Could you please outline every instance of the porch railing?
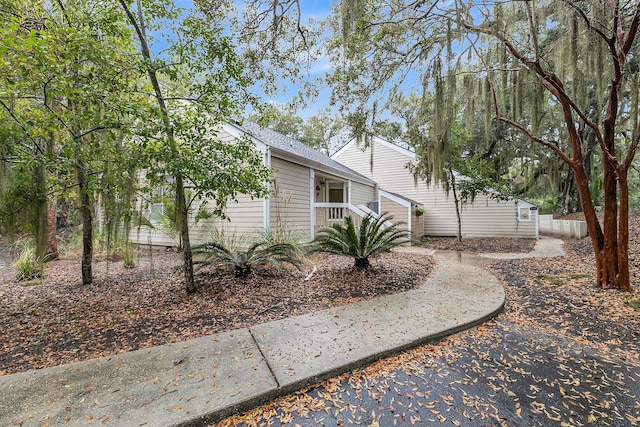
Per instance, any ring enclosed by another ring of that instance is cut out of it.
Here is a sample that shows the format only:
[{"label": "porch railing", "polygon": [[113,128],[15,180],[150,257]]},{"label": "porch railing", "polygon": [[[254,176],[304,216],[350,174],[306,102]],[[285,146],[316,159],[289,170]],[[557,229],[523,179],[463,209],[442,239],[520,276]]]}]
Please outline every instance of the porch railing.
[{"label": "porch railing", "polygon": [[[357,206],[347,203],[315,203],[315,226],[316,230],[329,227],[335,223],[340,223],[344,222],[344,218],[348,216],[352,217],[355,226],[359,226],[362,220],[368,213],[376,217],[379,215],[362,204]],[[390,223],[384,225],[391,225]]]}]

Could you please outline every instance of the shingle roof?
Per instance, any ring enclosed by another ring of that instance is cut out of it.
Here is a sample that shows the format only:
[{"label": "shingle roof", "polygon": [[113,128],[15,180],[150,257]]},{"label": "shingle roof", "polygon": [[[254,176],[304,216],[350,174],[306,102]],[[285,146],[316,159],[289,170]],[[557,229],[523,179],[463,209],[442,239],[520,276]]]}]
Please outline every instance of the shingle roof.
[{"label": "shingle roof", "polygon": [[271,148],[313,163],[326,172],[330,172],[355,178],[359,181],[372,184],[376,184],[374,181],[334,160],[323,153],[315,149],[308,146],[301,142],[255,123],[245,119],[242,123],[232,122],[232,125],[256,138]]}]

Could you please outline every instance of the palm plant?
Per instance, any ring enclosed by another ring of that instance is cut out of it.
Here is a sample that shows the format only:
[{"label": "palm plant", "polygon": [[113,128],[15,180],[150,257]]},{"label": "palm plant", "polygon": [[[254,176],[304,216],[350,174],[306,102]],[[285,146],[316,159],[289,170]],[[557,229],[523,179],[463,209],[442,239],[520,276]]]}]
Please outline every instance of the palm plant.
[{"label": "palm plant", "polygon": [[263,239],[245,245],[247,239],[240,237],[234,233],[230,239],[225,239],[222,233],[214,233],[214,241],[195,246],[193,250],[194,255],[203,257],[193,263],[200,266],[217,265],[232,265],[236,277],[246,277],[251,271],[251,267],[255,265],[272,264],[278,266],[283,263],[288,263],[299,269],[302,265],[302,260],[299,254],[299,248],[294,244],[286,242],[276,242]]},{"label": "palm plant", "polygon": [[397,246],[411,242],[409,231],[400,229],[401,222],[391,223],[393,217],[385,213],[378,217],[369,214],[363,218],[359,227],[355,226],[353,219],[349,216],[344,219],[345,225],[337,223],[326,229],[320,231],[314,241],[313,252],[323,252],[353,257],[355,261],[355,266],[360,269],[367,269],[370,264],[369,259],[389,251]]}]

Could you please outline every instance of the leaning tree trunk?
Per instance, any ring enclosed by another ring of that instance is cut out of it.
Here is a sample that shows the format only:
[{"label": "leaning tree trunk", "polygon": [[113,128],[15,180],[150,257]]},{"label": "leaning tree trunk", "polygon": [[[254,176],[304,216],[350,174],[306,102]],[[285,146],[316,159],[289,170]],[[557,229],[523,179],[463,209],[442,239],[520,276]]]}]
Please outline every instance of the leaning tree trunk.
[{"label": "leaning tree trunk", "polygon": [[460,242],[462,241],[461,224],[461,219],[460,202],[457,195],[455,176],[452,169],[450,167],[449,171],[450,173],[451,185],[453,193],[455,207],[456,211],[457,221],[457,241]]},{"label": "leaning tree trunk", "polygon": [[[148,66],[147,73],[154,91],[155,97],[159,107],[165,134],[168,140],[170,150],[174,158],[178,158],[178,147],[175,138],[175,132],[170,119],[164,95],[158,79],[156,70],[153,68],[151,54],[147,39],[144,19],[141,2],[138,0],[138,21],[125,0],[120,0],[120,3],[131,24],[134,28],[140,42],[141,52],[142,56],[148,61]],[[176,200],[179,206],[175,206],[178,211],[183,249],[185,284],[186,293],[193,293],[197,288],[194,280],[192,251],[190,245],[188,221],[188,206],[185,199],[183,177],[181,172],[173,170],[173,174],[176,181]]]},{"label": "leaning tree trunk", "polygon": [[599,222],[596,215],[588,183],[588,179],[584,169],[584,163],[579,161],[575,161],[570,164],[574,172],[577,187],[588,231],[594,251],[598,284],[602,284],[602,279],[604,267],[603,265],[604,261],[602,257],[603,245],[603,233]]}]

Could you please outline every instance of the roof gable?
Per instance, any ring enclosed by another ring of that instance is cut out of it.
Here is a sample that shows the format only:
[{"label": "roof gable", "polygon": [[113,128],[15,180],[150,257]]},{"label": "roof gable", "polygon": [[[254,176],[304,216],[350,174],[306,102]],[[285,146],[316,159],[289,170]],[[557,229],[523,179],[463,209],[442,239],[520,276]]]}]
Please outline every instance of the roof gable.
[{"label": "roof gable", "polygon": [[351,178],[364,183],[375,185],[374,181],[340,163],[328,156],[318,150],[312,148],[301,142],[272,130],[261,126],[248,120],[245,120],[241,123],[231,123],[231,126],[252,136],[259,141],[279,153],[284,154],[288,157],[293,157],[302,164],[306,165],[347,178]]},{"label": "roof gable", "polygon": [[[395,151],[413,160],[416,158],[416,154],[412,151],[376,136],[373,136],[371,144],[379,144]],[[358,146],[358,141],[354,138],[337,151],[331,156],[332,159],[336,159],[354,146]]]}]

